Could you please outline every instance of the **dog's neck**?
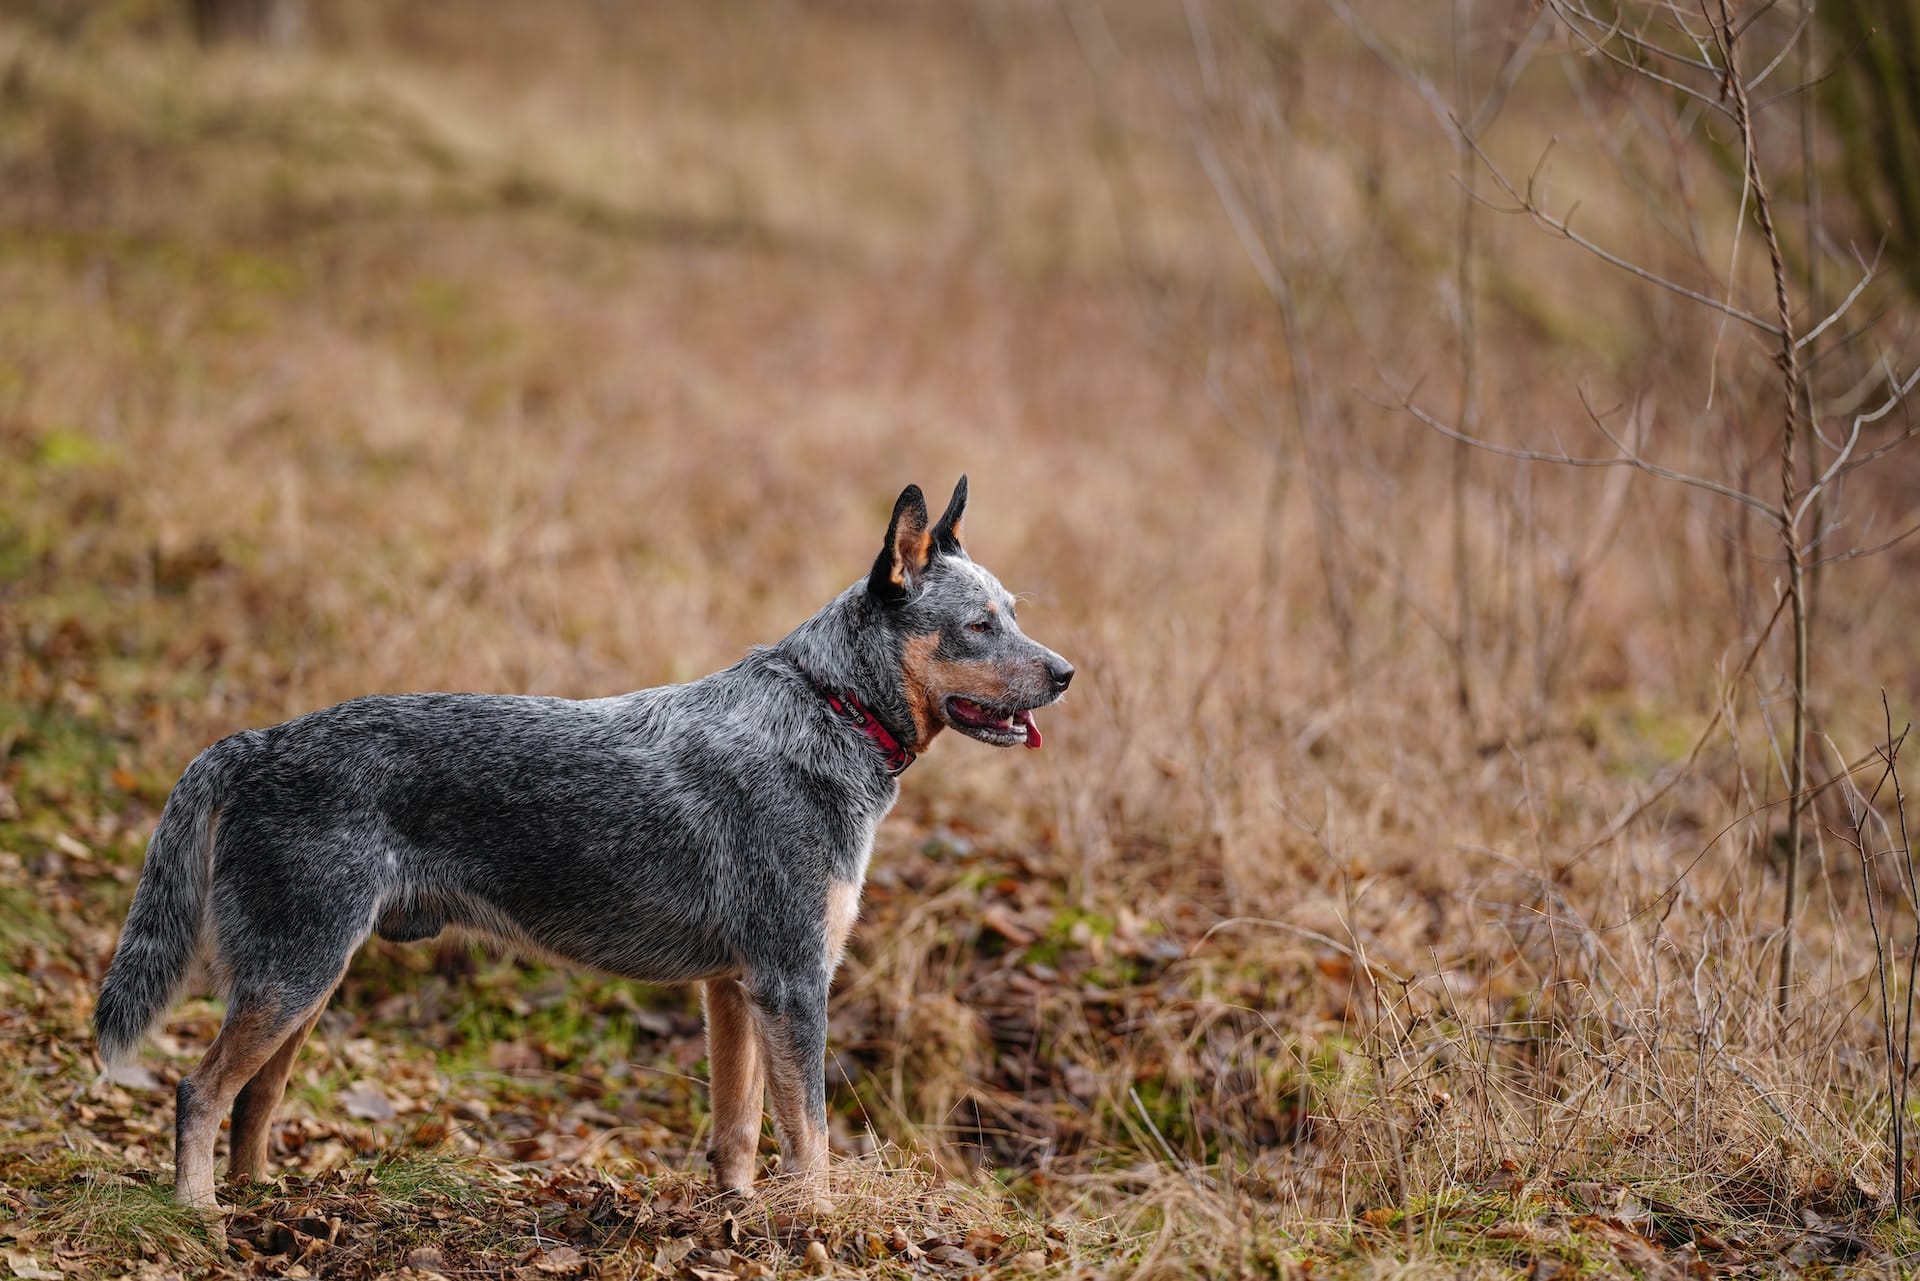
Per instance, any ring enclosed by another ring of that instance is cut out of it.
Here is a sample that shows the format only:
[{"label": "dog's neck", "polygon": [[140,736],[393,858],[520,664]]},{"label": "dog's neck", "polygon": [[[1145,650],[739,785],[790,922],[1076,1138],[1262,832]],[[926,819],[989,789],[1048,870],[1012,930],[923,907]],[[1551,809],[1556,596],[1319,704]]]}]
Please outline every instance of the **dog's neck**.
[{"label": "dog's neck", "polygon": [[885,760],[889,774],[896,777],[916,760],[916,753],[910,750],[849,691],[836,691],[802,669],[813,688],[839,716],[861,730],[875,745]]},{"label": "dog's neck", "polygon": [[926,746],[902,679],[901,638],[893,629],[872,617],[876,606],[866,598],[864,583],[855,583],[772,648],[795,663],[813,683],[837,695],[850,696],[856,706],[871,718],[908,760]]}]

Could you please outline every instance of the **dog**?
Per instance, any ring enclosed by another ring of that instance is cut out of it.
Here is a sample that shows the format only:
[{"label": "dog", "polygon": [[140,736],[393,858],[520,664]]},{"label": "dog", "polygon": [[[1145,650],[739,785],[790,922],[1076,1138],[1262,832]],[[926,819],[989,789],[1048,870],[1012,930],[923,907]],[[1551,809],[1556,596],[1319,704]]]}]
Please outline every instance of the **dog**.
[{"label": "dog", "polygon": [[372,933],[397,942],[430,938],[449,926],[631,980],[702,983],[711,1079],[711,1177],[721,1190],[747,1194],[754,1180],[763,1101],[768,1094],[785,1172],[818,1180],[826,1170],[825,1057],[828,989],[856,917],[876,827],[898,799],[898,777],[945,726],[990,745],[1039,747],[1034,712],[1064,695],[1075,668],[1020,631],[1013,597],[967,554],[961,535],[968,481],[962,476],[937,523],[916,485],[901,492],[872,570],[779,642],[701,680],[597,699],[442,693],[365,697],[221,740],[192,761],[165,804],[93,1014],[98,1050],[109,1067],[129,1061],[203,958],[228,1004],[216,1041],[176,1091],[176,1200],[215,1214],[214,1149],[221,1116],[231,1107],[230,1180],[262,1178],[273,1116],[298,1053],[358,948]]}]

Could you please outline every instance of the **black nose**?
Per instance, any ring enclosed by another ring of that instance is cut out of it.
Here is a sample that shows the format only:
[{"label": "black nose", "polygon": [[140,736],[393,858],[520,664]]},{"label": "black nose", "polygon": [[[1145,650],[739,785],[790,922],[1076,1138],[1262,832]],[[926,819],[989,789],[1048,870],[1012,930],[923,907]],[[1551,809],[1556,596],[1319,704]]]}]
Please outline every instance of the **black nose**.
[{"label": "black nose", "polygon": [[1048,672],[1055,694],[1064,692],[1071,683],[1075,670],[1070,663],[1056,657],[1048,662]]}]

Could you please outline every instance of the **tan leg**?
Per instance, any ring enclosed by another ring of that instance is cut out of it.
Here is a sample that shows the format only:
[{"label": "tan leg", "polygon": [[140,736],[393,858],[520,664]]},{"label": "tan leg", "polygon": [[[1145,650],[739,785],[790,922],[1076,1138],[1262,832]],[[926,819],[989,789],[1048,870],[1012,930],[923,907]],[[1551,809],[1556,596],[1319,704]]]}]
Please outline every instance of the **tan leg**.
[{"label": "tan leg", "polygon": [[816,990],[797,986],[788,989],[781,1007],[771,1009],[757,1004],[752,1007],[768,1082],[774,1120],[786,1173],[824,1179],[828,1151],[825,1122],[824,1059],[826,1032],[826,985],[823,976]]},{"label": "tan leg", "polygon": [[781,1145],[783,1170],[789,1174],[820,1176],[826,1172],[828,1148],[825,1127],[813,1116],[807,1104],[805,1086],[798,1078],[799,1064],[791,1063],[777,1066],[770,1062],[768,1075],[775,1122]]},{"label": "tan leg", "polygon": [[712,1143],[708,1154],[713,1182],[722,1189],[745,1192],[753,1185],[761,1122],[765,1080],[760,1049],[744,991],[734,979],[713,979],[704,984],[713,1129]]},{"label": "tan leg", "polygon": [[287,1012],[270,1005],[257,1003],[231,1005],[222,1028],[209,1051],[192,1073],[181,1081],[177,1091],[176,1140],[176,1201],[208,1211],[218,1211],[213,1179],[214,1149],[220,1121],[245,1084],[255,1076],[286,1040],[291,1027],[305,1020],[307,1011]]},{"label": "tan leg", "polygon": [[229,1182],[254,1182],[264,1178],[270,1142],[272,1116],[281,1101],[299,1051],[317,1023],[325,1004],[324,1000],[284,1040],[266,1063],[240,1091],[233,1104],[228,1175]]}]

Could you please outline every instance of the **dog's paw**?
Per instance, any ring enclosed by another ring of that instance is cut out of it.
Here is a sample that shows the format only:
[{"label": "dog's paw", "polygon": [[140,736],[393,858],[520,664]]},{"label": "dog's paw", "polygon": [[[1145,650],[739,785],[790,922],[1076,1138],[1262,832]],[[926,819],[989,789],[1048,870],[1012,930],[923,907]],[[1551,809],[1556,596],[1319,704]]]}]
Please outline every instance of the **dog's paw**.
[{"label": "dog's paw", "polygon": [[751,1184],[732,1186],[714,1184],[711,1191],[711,1204],[717,1211],[728,1212],[744,1208],[755,1200],[755,1190]]},{"label": "dog's paw", "polygon": [[210,1196],[203,1200],[183,1200],[179,1202],[181,1208],[191,1212],[211,1225],[224,1223],[230,1219],[234,1212],[232,1208]]}]

